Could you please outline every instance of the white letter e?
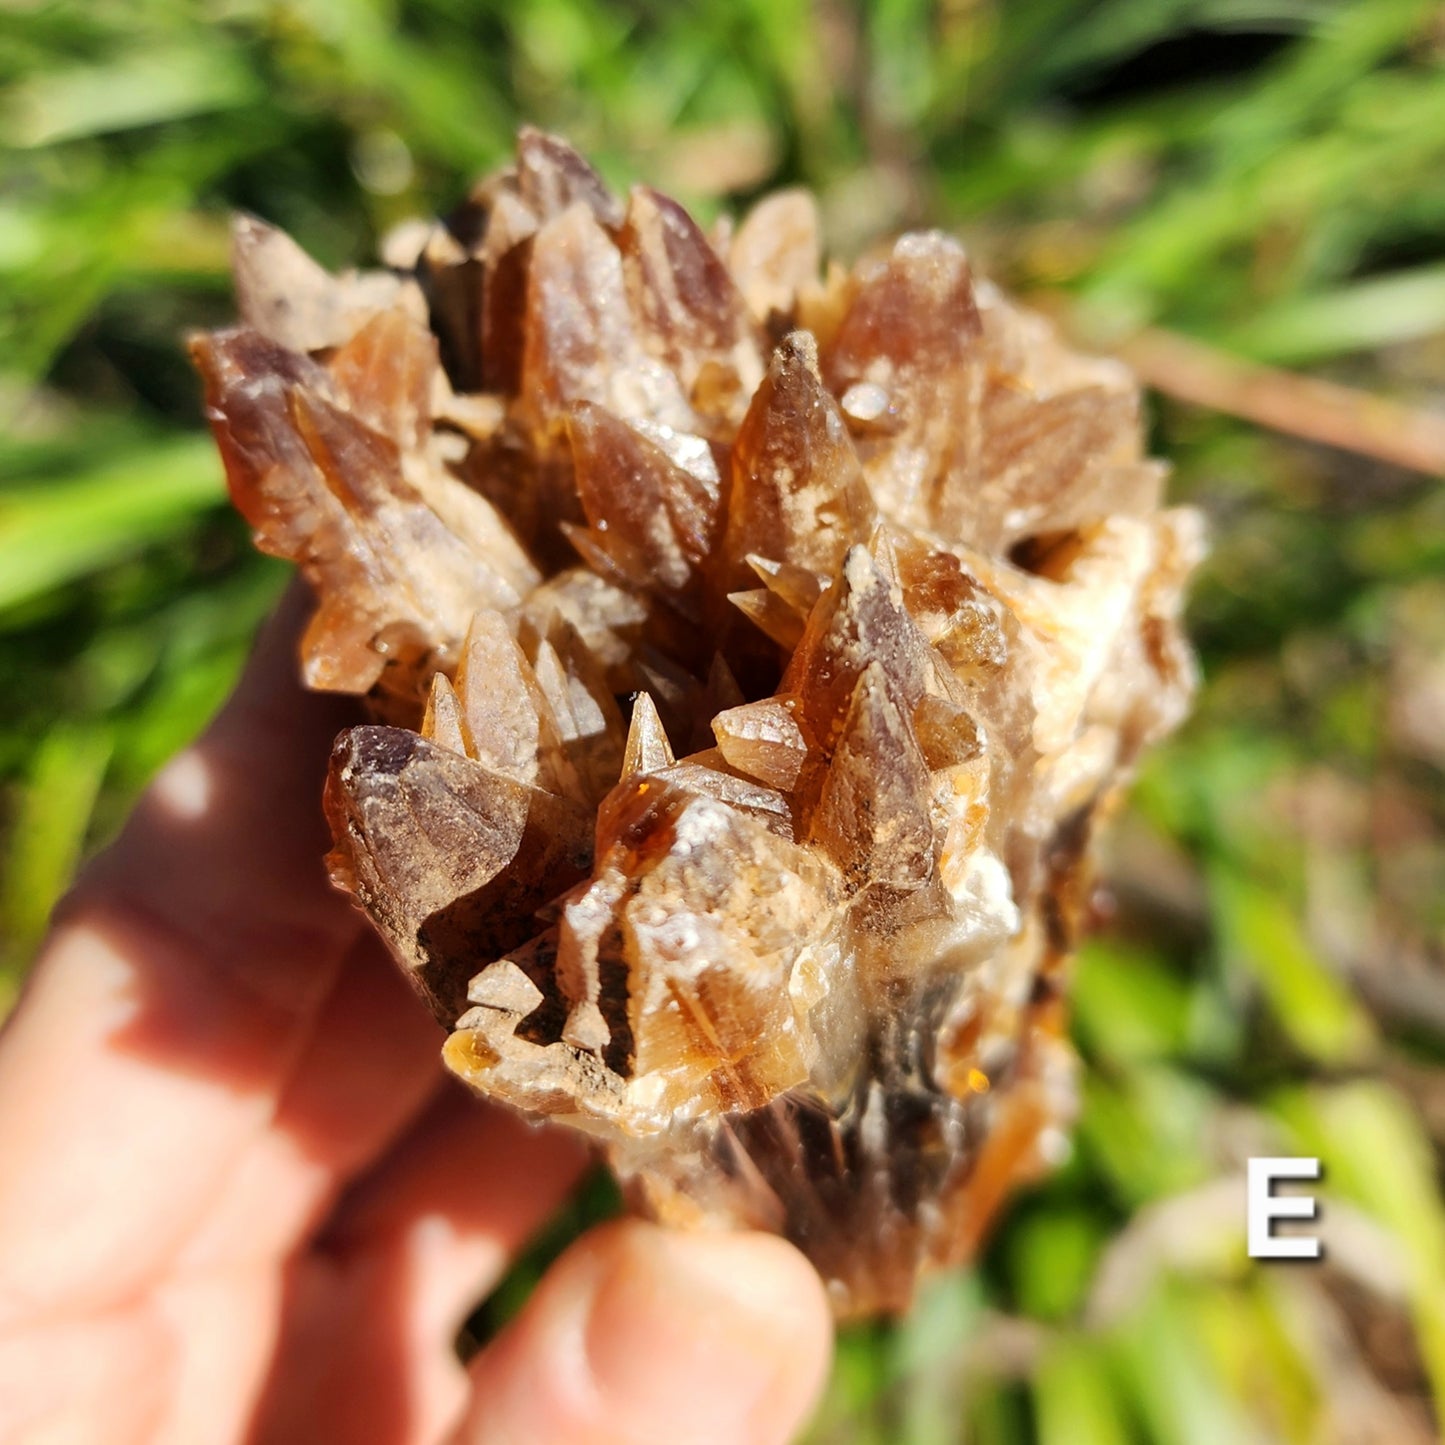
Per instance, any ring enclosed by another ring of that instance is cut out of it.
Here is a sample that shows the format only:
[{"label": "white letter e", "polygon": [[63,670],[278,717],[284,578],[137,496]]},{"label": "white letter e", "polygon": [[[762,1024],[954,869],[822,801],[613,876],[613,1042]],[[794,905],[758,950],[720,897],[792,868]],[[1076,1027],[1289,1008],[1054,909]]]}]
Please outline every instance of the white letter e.
[{"label": "white letter e", "polygon": [[1313,1195],[1276,1196],[1270,1192],[1273,1180],[1317,1180],[1320,1176],[1319,1158],[1262,1157],[1248,1159],[1247,1199],[1248,1255],[1253,1258],[1278,1259],[1320,1258],[1321,1248],[1319,1239],[1312,1236],[1277,1236],[1272,1233],[1272,1221],[1276,1219],[1314,1219],[1317,1213],[1317,1201]]}]

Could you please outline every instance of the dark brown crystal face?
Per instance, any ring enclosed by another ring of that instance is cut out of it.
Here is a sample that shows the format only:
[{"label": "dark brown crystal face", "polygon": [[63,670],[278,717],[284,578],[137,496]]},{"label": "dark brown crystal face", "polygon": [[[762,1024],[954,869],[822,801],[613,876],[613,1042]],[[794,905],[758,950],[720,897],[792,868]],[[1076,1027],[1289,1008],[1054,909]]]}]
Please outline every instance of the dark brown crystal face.
[{"label": "dark brown crystal face", "polygon": [[373,719],[337,740],[325,803],[337,842],[330,862],[447,1029],[446,1063],[485,1095],[596,1138],[639,1207],[669,1222],[771,1228],[796,1241],[827,1278],[840,1314],[904,1308],[923,1272],[967,1256],[1008,1190],[1057,1154],[1072,1107],[1071,1056],[1061,1033],[1064,974],[1085,911],[1089,841],[1143,748],[1182,717],[1193,675],[1178,623],[1181,587],[1201,548],[1194,514],[1159,508],[1162,468],[1142,455],[1137,385],[1119,365],[1069,353],[1044,323],[973,279],[961,247],[939,233],[910,234],[851,268],[822,268],[811,199],[785,191],[708,237],[674,201],[639,186],[623,202],[560,140],[524,131],[514,166],[482,184],[449,222],[395,238],[388,271],[332,277],[259,222],[238,226],[236,273],[242,324],[193,343],[232,493],[263,549],[295,560],[317,596],[300,663],[308,686],[364,696]]}]

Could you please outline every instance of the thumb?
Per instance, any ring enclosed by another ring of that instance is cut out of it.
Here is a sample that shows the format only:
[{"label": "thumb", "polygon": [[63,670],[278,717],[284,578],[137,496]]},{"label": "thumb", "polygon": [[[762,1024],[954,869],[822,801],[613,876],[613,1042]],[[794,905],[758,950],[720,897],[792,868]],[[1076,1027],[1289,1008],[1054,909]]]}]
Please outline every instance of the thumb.
[{"label": "thumb", "polygon": [[603,1445],[782,1445],[802,1427],[817,1401],[831,1357],[831,1319],[822,1284],[794,1247],[768,1235],[675,1232],[633,1220],[601,1226],[579,1241],[555,1264],[521,1314],[472,1365],[472,1403],[452,1445],[570,1445],[578,1440]]}]

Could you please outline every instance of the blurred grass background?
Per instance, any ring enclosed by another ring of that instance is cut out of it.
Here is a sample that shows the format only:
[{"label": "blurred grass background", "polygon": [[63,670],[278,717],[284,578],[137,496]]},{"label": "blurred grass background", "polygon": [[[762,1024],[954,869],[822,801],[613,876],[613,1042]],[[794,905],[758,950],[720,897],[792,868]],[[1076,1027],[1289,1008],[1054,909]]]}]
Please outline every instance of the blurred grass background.
[{"label": "blurred grass background", "polygon": [[[243,206],[281,224],[330,266],[367,261],[386,227],[450,205],[471,177],[502,159],[520,119],[565,132],[620,183],[645,177],[711,214],[781,180],[817,188],[833,245],[845,253],[905,223],[939,223],[960,232],[983,268],[1107,345],[1150,325],[1439,412],[1445,405],[1445,6],[1412,0],[696,0],[691,4],[473,0],[3,0],[0,18],[0,1002],[13,994],[54,900],[160,761],[194,734],[223,695],[283,578],[229,513],[179,336],[228,317],[227,214]],[[1216,541],[1190,614],[1207,681],[1193,722],[1150,763],[1111,850],[1112,920],[1078,967],[1076,1034],[1088,1068],[1071,1162],[1016,1207],[975,1272],[937,1282],[908,1322],[848,1333],[815,1441],[1074,1445],[1430,1442],[1445,1394],[1445,946],[1445,491],[1440,482],[1163,399],[1155,407],[1156,447],[1177,464],[1175,492],[1209,511]],[[1260,1152],[1322,1155],[1326,1263],[1252,1266],[1243,1248],[1243,1160]]]}]

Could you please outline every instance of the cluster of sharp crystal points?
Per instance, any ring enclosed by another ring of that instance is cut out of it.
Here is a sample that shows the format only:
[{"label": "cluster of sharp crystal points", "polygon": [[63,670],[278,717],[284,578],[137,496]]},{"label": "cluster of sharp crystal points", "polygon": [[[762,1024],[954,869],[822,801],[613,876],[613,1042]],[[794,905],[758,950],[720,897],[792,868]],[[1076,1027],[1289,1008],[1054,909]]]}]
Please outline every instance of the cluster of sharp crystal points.
[{"label": "cluster of sharp crystal points", "polygon": [[1138,388],[1120,365],[1070,354],[1044,324],[974,279],[959,244],[939,232],[911,233],[852,267],[821,267],[814,205],[797,191],[765,198],[739,225],[705,234],[674,201],[641,186],[620,201],[562,141],[525,131],[512,167],[483,183],[447,223],[393,236],[386,271],[330,277],[276,230],[241,222],[235,263],[242,324],[193,343],[234,498],[265,550],[296,560],[318,599],[300,659],[309,686],[365,696],[373,720],[338,739],[325,804],[337,840],[331,863],[448,1029],[446,1063],[487,1096],[594,1136],[638,1205],[664,1220],[772,1228],[799,1243],[826,1277],[842,1314],[904,1307],[923,1271],[965,1256],[1005,1193],[1056,1153],[1071,1112],[1071,1059],[1062,1035],[1062,976],[1087,908],[1088,842],[1141,749],[1182,717],[1193,671],[1178,625],[1181,587],[1200,549],[1194,515],[1158,509],[1163,468],[1141,454]]}]

